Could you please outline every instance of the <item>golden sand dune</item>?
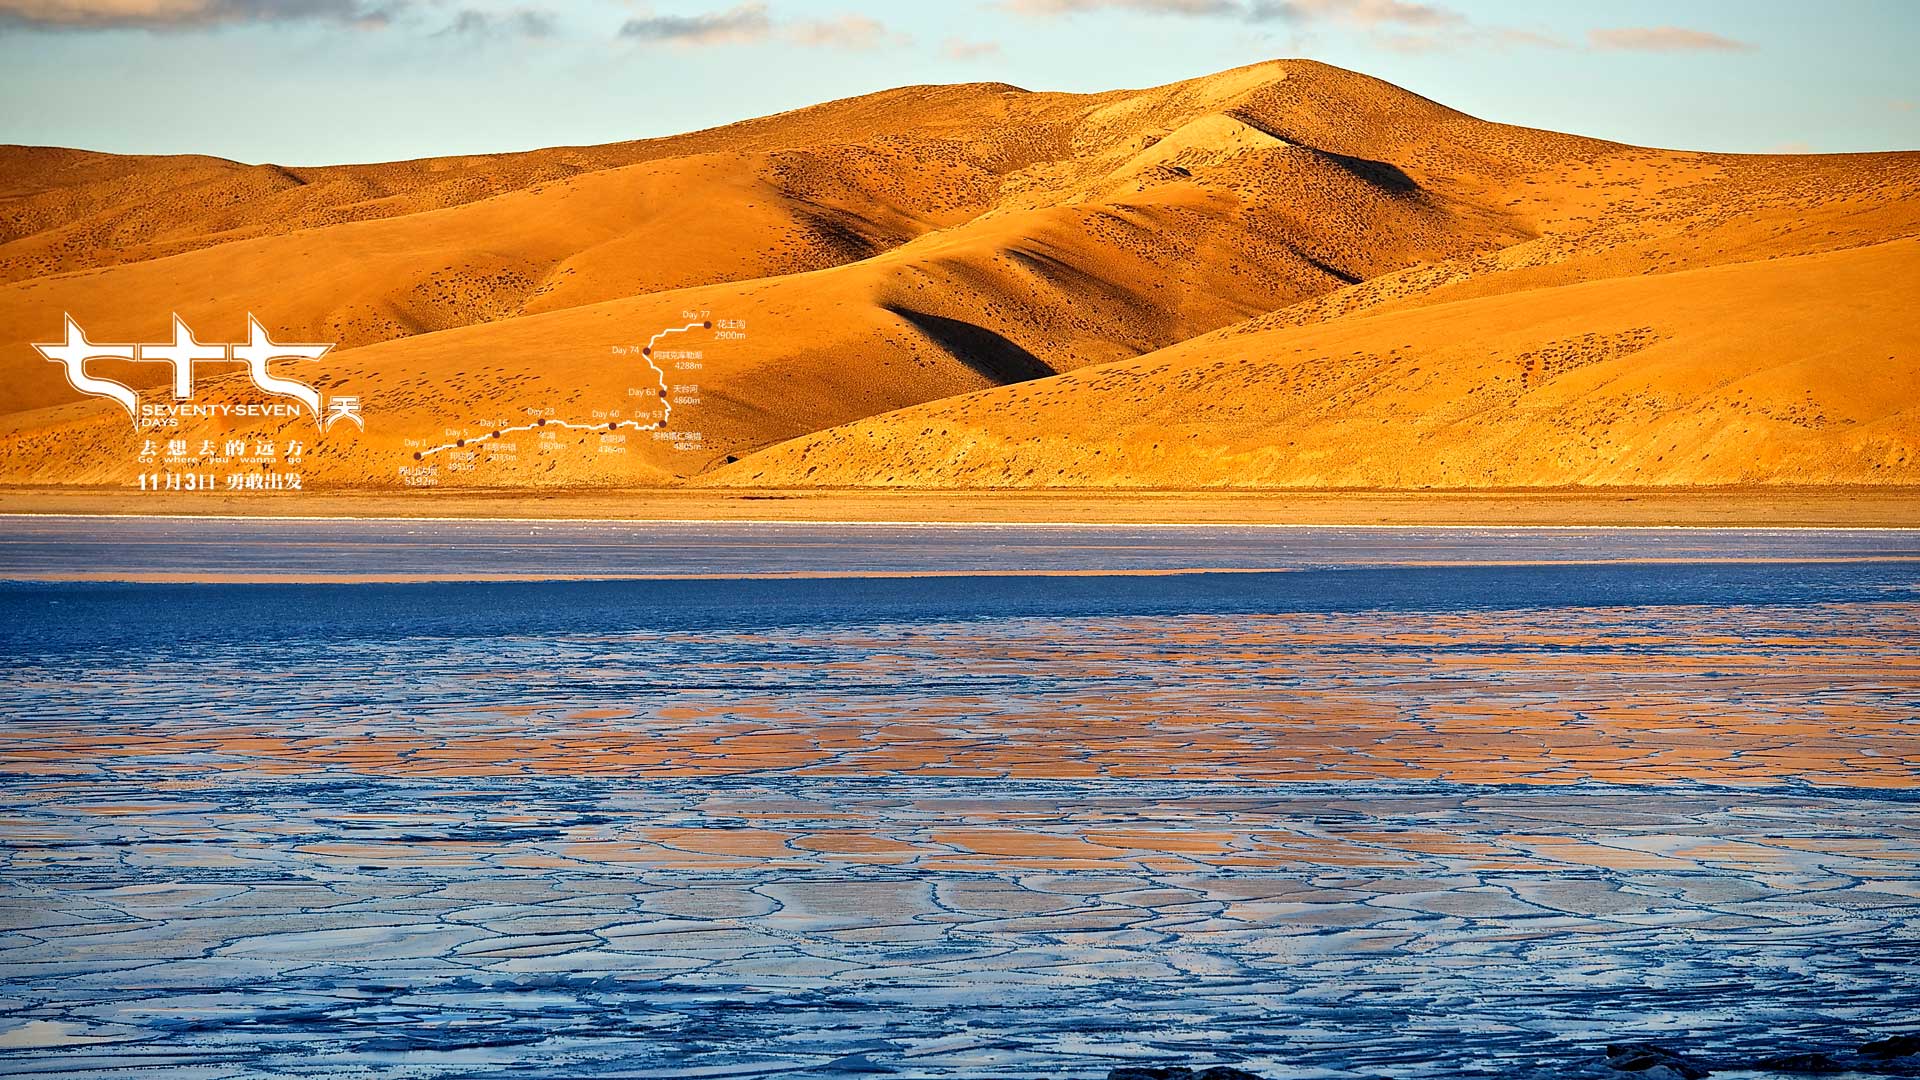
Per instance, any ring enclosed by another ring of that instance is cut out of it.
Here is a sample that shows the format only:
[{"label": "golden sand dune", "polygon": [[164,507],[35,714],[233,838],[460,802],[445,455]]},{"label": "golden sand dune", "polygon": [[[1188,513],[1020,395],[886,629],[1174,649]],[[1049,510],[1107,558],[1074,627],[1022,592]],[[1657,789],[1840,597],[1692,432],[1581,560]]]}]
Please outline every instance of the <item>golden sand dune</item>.
[{"label": "golden sand dune", "polygon": [[[163,258],[0,286],[0,333],[21,352],[8,355],[8,373],[23,406],[70,398],[59,373],[23,346],[69,311],[100,340],[163,340],[176,311],[208,339],[238,337],[249,311],[271,319],[283,340],[336,342],[342,350],[399,337],[662,290],[796,272],[864,257],[933,227],[933,222],[841,177],[832,191],[815,182],[798,195],[789,186],[792,155],[700,155],[604,170],[456,207],[238,241]],[[127,380],[137,386],[164,377],[151,372]]]},{"label": "golden sand dune", "polygon": [[[888,151],[963,148],[1003,164],[1017,163],[1024,116],[999,100],[1015,89],[997,84],[904,88],[680,136],[590,147],[559,147],[522,153],[422,159],[389,163],[316,167],[249,165],[203,156],[151,157],[113,155],[50,147],[0,146],[0,282],[138,261],[238,240],[446,209],[607,169],[706,154],[849,149],[847,157],[824,168],[878,176],[899,195],[933,204],[963,202],[963,188],[916,175],[892,176]],[[869,154],[848,146],[864,142]]]},{"label": "golden sand dune", "polygon": [[[1920,283],[1909,236],[1920,235],[1920,154],[1751,158],[1651,150],[1483,122],[1371,78],[1310,62],[1278,61],[1148,90],[1086,95],[1032,93],[1000,84],[906,88],[668,139],[507,155],[312,169],[0,148],[0,433],[0,482],[124,484],[143,436],[111,403],[81,399],[27,343],[54,339],[68,311],[98,340],[162,340],[177,310],[208,340],[237,339],[251,310],[287,339],[341,343],[308,372],[323,389],[363,400],[366,434],[323,441],[303,468],[315,487],[393,487],[422,450],[456,439],[486,446],[433,476],[438,486],[571,488],[661,484],[1013,486],[1526,486],[1562,484],[1913,483],[1914,329],[1895,301]],[[745,321],[745,341],[689,335],[706,354],[664,431],[540,433],[507,433],[532,413],[578,419],[648,415],[651,379],[631,352],[659,329],[707,319]],[[98,367],[152,393],[165,369]],[[244,378],[202,376],[206,392],[245,396]],[[194,441],[227,433],[217,422],[192,422],[177,434]]]},{"label": "golden sand dune", "polygon": [[1539,289],[1307,325],[1204,338],[1124,362],[926,404],[787,442],[718,472],[708,482],[752,486],[1050,487],[1245,487],[1446,488],[1587,485],[1911,483],[1920,473],[1920,336],[1911,307],[1920,272],[1920,240],[1906,239],[1861,249]]}]

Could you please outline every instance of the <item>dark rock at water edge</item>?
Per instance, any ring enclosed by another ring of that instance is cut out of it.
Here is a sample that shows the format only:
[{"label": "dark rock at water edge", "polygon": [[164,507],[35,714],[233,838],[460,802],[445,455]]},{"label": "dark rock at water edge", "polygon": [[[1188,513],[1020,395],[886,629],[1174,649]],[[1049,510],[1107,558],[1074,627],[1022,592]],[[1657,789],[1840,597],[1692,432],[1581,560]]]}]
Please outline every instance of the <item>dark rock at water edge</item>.
[{"label": "dark rock at water edge", "polygon": [[1867,1042],[1860,1047],[1859,1051],[1862,1056],[1878,1060],[1888,1060],[1920,1054],[1920,1034],[1904,1034]]},{"label": "dark rock at water edge", "polygon": [[1870,1041],[1860,1046],[1857,1054],[1844,1051],[1827,1052],[1786,1048],[1766,1056],[1710,1059],[1689,1056],[1667,1046],[1643,1042],[1611,1044],[1605,1048],[1605,1064],[1609,1070],[1630,1074],[1636,1080],[1698,1080],[1720,1070],[1748,1073],[1763,1072],[1783,1075],[1822,1075],[1844,1073],[1891,1077],[1920,1077],[1920,1035],[1905,1034]]},{"label": "dark rock at water edge", "polygon": [[1808,1074],[1822,1074],[1842,1071],[1842,1066],[1824,1053],[1810,1052],[1770,1056],[1754,1063],[1753,1067],[1757,1069],[1785,1073]]},{"label": "dark rock at water edge", "polygon": [[1610,1044],[1606,1049],[1607,1064],[1613,1069],[1637,1074],[1650,1080],[1668,1080],[1673,1077],[1682,1080],[1698,1080],[1709,1075],[1710,1070],[1673,1050],[1650,1043]]}]

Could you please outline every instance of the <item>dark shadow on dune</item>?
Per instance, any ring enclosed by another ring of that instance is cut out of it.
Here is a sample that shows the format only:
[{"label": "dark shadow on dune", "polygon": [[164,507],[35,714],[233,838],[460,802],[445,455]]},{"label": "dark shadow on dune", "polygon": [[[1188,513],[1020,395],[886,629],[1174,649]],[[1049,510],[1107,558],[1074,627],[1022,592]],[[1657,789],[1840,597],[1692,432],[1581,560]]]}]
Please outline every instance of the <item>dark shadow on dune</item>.
[{"label": "dark shadow on dune", "polygon": [[1400,168],[1389,163],[1320,150],[1314,151],[1356,177],[1374,186],[1399,194],[1409,194],[1420,190],[1419,184]]},{"label": "dark shadow on dune", "polygon": [[907,321],[937,345],[974,371],[999,384],[1009,384],[1053,376],[1058,372],[1016,343],[989,329],[966,322],[897,305],[887,305],[887,310]]},{"label": "dark shadow on dune", "polygon": [[1348,285],[1358,284],[1363,278],[1339,267],[1295,245],[1289,245],[1289,250],[1315,269]]},{"label": "dark shadow on dune", "polygon": [[873,240],[845,222],[827,214],[803,214],[802,218],[812,234],[820,243],[846,260],[853,261],[866,258],[878,253],[882,249]]},{"label": "dark shadow on dune", "polygon": [[1247,110],[1231,110],[1227,115],[1274,138],[1317,154],[1364,182],[1397,194],[1409,194],[1420,190],[1419,184],[1400,168],[1390,163],[1339,153],[1316,146],[1296,136],[1291,132]]}]

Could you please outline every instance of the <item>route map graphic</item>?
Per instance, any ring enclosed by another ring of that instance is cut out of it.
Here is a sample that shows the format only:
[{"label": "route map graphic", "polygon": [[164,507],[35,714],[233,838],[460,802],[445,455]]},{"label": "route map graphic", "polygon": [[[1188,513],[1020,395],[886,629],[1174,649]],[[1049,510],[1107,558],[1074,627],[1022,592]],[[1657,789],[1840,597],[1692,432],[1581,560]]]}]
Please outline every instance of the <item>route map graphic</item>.
[{"label": "route map graphic", "polygon": [[[703,431],[675,422],[701,403],[699,379],[706,366],[708,345],[743,341],[747,337],[745,320],[720,318],[707,308],[678,311],[681,321],[641,338],[608,346],[615,366],[631,379],[616,399],[581,402],[577,392],[565,402],[535,403],[524,400],[499,402],[501,411],[447,421],[428,432],[403,439],[396,480],[405,487],[472,484],[514,475],[617,476],[621,456],[643,451],[628,436],[636,435],[673,452],[698,453],[708,449]],[[601,458],[601,465],[591,465],[568,456],[585,453]]]},{"label": "route map graphic", "polygon": [[[656,377],[662,412],[659,420],[644,422],[630,419],[582,422],[560,419],[538,418],[529,423],[496,428],[483,438],[498,439],[507,435],[550,427],[570,430],[593,431],[615,431],[623,428],[637,430],[665,430],[670,422],[673,408],[666,371],[654,360],[654,350],[663,338],[696,330],[711,330],[714,324],[712,319],[703,319],[681,326],[664,329],[653,335],[641,352],[641,356]],[[414,460],[422,460],[447,451],[466,447],[477,439],[458,438],[414,453]]]}]

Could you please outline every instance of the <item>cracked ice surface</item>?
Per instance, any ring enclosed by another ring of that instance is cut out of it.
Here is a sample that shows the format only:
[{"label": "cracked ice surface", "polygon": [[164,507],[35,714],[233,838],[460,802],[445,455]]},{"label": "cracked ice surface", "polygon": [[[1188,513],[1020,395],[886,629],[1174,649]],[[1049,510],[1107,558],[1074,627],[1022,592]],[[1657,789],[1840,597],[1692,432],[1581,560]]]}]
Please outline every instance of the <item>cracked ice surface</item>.
[{"label": "cracked ice surface", "polygon": [[[1236,583],[1222,605],[1137,614],[1151,585],[1118,578],[1068,613],[981,615],[948,593],[942,609],[786,617],[794,585],[736,596],[683,586],[196,587],[33,586],[6,593],[8,670],[0,685],[0,1071],[71,1076],[1098,1076],[1122,1062],[1231,1061],[1268,1076],[1440,1076],[1585,1068],[1595,1046],[1630,1036],[1753,1055],[1920,1028],[1913,957],[1920,954],[1920,616],[1909,568],[1766,571],[1808,584],[1790,597],[1758,577],[1711,604],[1666,590],[1658,603],[1597,603],[1570,577],[1567,603],[1483,604],[1484,577],[1424,605],[1295,611],[1293,575]],[[522,615],[585,597],[596,605],[565,630]],[[1020,603],[1089,585],[1024,582]]]},{"label": "cracked ice surface", "polygon": [[642,785],[549,777],[532,781],[216,781],[134,802],[94,782],[12,791],[5,949],[16,1060],[59,1071],[191,1064],[179,1075],[482,1075],[522,1068],[686,1076],[845,1070],[856,1057],[904,1075],[1058,1075],[1139,1057],[1232,1054],[1281,1075],[1455,1074],[1459,1055],[1523,1061],[1649,1023],[1715,1033],[1721,1046],[1762,1048],[1877,1024],[1912,1002],[1910,962],[1920,943],[1920,826],[1887,799],[1585,787],[1562,795],[1445,785],[1220,790],[1156,781],[1129,786],[918,779],[891,784],[803,778],[672,780]]}]

